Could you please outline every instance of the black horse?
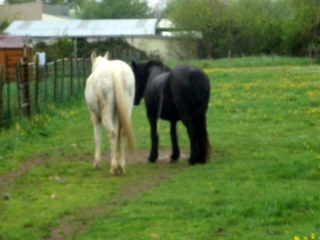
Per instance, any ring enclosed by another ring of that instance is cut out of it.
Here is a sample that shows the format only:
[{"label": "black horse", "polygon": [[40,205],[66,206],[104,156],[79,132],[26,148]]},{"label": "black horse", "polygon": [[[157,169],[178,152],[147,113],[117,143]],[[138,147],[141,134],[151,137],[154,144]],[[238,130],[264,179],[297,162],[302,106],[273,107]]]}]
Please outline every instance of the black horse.
[{"label": "black horse", "polygon": [[160,118],[171,122],[171,127],[170,132],[171,136],[172,148],[171,162],[177,161],[180,155],[176,127],[177,121],[181,120],[186,127],[190,140],[190,144],[191,152],[189,160],[189,164],[204,163],[209,159],[210,149],[206,125],[206,115],[210,94],[210,85],[208,76],[200,69],[190,65],[182,64],[176,66],[172,70],[159,61],[152,60],[148,62],[137,64],[132,60],[132,65],[136,81],[136,88],[134,104],[139,105],[142,98],[146,99],[145,100],[147,114],[151,129],[151,135],[152,145],[149,158],[149,162],[155,162],[158,157],[158,144],[157,121]]}]

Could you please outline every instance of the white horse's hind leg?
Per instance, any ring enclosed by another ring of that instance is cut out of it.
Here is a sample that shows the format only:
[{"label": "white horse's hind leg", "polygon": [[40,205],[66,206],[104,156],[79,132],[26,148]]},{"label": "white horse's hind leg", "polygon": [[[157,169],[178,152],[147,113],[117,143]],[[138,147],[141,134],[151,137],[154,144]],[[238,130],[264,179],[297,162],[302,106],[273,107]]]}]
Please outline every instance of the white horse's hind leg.
[{"label": "white horse's hind leg", "polygon": [[124,134],[123,129],[121,129],[120,131],[119,138],[120,136],[119,143],[120,141],[119,161],[119,165],[122,171],[122,173],[125,173],[125,151],[126,137],[125,132]]},{"label": "white horse's hind leg", "polygon": [[110,173],[116,175],[121,175],[125,173],[125,168],[124,157],[122,149],[124,149],[122,146],[122,137],[119,130],[119,125],[118,121],[114,121],[116,122],[116,130],[117,134],[116,143],[116,156],[112,160],[111,166]]},{"label": "white horse's hind leg", "polygon": [[106,108],[103,114],[104,118],[103,116],[102,122],[105,128],[107,129],[109,138],[110,145],[111,159],[110,164],[111,166],[110,173],[114,175],[121,174],[122,174],[122,172],[119,168],[117,152],[118,134],[118,122],[115,118],[114,114],[113,109],[111,106]]},{"label": "white horse's hind leg", "polygon": [[96,168],[98,168],[100,167],[101,155],[101,122],[100,120],[95,114],[91,113],[91,118],[94,128],[95,149],[94,164],[92,165]]},{"label": "white horse's hind leg", "polygon": [[109,132],[110,145],[111,151],[111,161],[110,166],[111,164],[110,173],[114,175],[120,174],[118,172],[117,149],[117,145],[118,137],[117,128],[116,128]]},{"label": "white horse's hind leg", "polygon": [[114,175],[121,175],[125,173],[125,169],[124,150],[124,146],[125,142],[123,142],[124,137],[126,137],[121,133],[121,129],[119,132],[119,123],[116,119],[115,123],[116,129],[117,138],[116,136],[115,146],[116,148],[115,150],[116,154],[114,158],[112,158],[111,165],[110,173]]}]

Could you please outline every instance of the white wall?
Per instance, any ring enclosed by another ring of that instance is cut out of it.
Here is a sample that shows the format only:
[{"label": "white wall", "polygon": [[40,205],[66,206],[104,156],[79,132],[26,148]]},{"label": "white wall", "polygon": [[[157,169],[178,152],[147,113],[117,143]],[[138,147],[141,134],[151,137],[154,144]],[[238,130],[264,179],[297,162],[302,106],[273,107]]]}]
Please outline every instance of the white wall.
[{"label": "white wall", "polygon": [[70,20],[70,19],[63,17],[56,16],[54,15],[46,14],[42,13],[42,20],[45,21],[55,20],[56,22],[56,20],[59,21],[63,21]]},{"label": "white wall", "polygon": [[165,62],[170,61],[174,61],[188,58],[189,59],[195,58],[196,54],[196,46],[194,42],[190,44],[184,48],[179,44],[179,40],[171,37],[166,37],[157,36],[153,37],[136,37],[126,38],[127,42],[131,45],[138,49],[146,52],[147,54],[152,56],[159,55],[161,60]]}]

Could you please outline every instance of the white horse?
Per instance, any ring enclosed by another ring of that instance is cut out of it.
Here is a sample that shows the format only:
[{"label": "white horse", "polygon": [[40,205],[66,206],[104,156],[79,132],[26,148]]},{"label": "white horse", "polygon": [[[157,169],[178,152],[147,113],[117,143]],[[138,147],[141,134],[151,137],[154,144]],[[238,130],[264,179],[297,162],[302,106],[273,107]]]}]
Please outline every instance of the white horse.
[{"label": "white horse", "polygon": [[135,146],[135,140],[133,131],[130,120],[135,92],[135,86],[134,75],[129,65],[122,61],[118,60],[109,61],[107,54],[103,57],[97,56],[94,51],[91,56],[92,64],[92,72],[87,80],[85,90],[85,96],[86,102],[90,111],[91,118],[94,128],[95,148],[94,165],[95,169],[100,167],[101,155],[101,122],[109,133],[111,156],[111,165],[110,174],[125,174],[125,147],[126,139],[128,139],[129,147],[134,150]]}]

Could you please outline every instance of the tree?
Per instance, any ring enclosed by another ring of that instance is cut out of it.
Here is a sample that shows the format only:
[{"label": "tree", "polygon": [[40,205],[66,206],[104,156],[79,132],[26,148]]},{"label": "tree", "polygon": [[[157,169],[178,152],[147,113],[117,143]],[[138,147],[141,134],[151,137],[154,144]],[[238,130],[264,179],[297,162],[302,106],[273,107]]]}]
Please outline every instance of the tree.
[{"label": "tree", "polygon": [[304,55],[309,53],[309,48],[319,46],[320,42],[319,36],[320,36],[319,16],[320,12],[320,0],[287,0],[287,6],[292,9],[291,13],[291,17],[287,19],[287,20],[283,26],[283,31],[284,33],[282,38],[284,47],[288,53],[289,52],[294,55]]},{"label": "tree", "polygon": [[204,0],[200,1],[196,0],[177,0],[168,5],[168,16],[181,31],[192,31],[201,32],[202,35],[201,46],[206,50],[202,52],[206,55],[202,57],[219,57],[219,42],[224,41],[224,44],[228,45],[227,35],[230,35],[230,28],[229,26],[233,20],[229,16],[233,10],[234,0]]},{"label": "tree", "polygon": [[32,0],[5,0],[6,3],[11,4],[18,4],[22,3],[35,2]]},{"label": "tree", "polygon": [[263,53],[274,53],[299,56],[306,54],[311,45],[314,47],[320,44],[320,28],[318,19],[320,12],[320,0],[216,0],[175,0],[169,5],[167,15],[181,31],[200,31],[202,35],[200,57],[224,57],[230,49],[233,53],[249,55],[255,55]]},{"label": "tree", "polygon": [[[78,4],[80,1],[84,1],[82,0],[45,0],[43,1],[44,3],[53,4],[67,5],[72,4]],[[5,0],[6,3],[13,4],[26,3],[30,2],[34,2],[36,0]]]},{"label": "tree", "polygon": [[9,25],[9,21],[7,20],[3,20],[5,21],[1,21],[0,24],[0,33],[2,33]]},{"label": "tree", "polygon": [[92,0],[90,1],[83,1],[80,5],[80,11],[77,15],[82,19],[119,19],[140,18],[145,18],[150,16],[150,10],[146,1],[147,0],[102,0],[98,2]]},{"label": "tree", "polygon": [[9,16],[8,12],[6,8],[2,6],[1,8],[0,6],[0,17],[1,15],[0,22],[0,32],[1,34],[10,23]]}]

